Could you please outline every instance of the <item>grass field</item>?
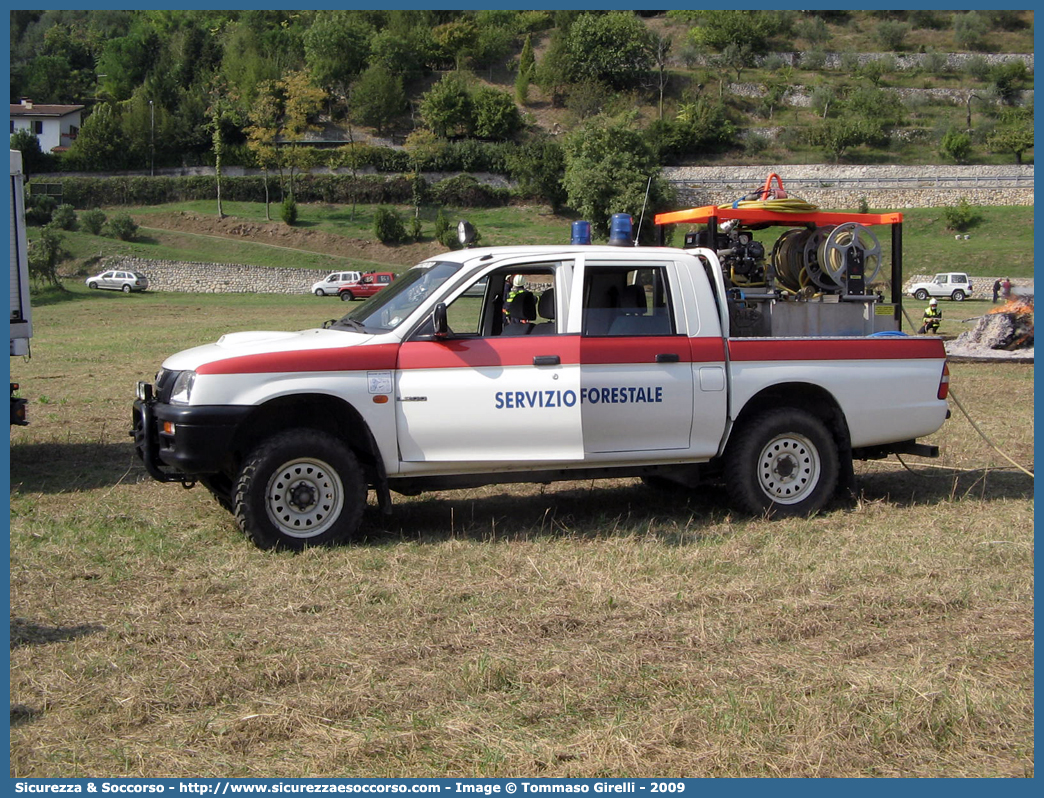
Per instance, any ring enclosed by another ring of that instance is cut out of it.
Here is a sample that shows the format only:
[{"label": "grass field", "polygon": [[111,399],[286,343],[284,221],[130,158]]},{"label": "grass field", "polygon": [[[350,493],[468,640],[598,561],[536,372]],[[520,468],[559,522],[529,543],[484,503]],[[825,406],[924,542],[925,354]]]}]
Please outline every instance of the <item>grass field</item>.
[{"label": "grass field", "polygon": [[[159,218],[187,214],[217,219],[214,202],[192,202],[158,206],[110,210],[110,215],[121,210],[131,212],[143,228],[138,240],[129,243],[81,232],[64,232],[64,247],[72,259],[61,268],[70,273],[95,273],[102,257],[123,254],[145,258],[227,263],[250,263],[255,265],[331,269],[355,267],[377,269],[406,266],[395,247],[386,248],[383,254],[369,250],[364,258],[333,257],[323,246],[325,239],[309,244],[308,230],[373,243],[372,206],[360,206],[353,220],[344,206],[301,204],[297,232],[303,234],[275,240],[258,235],[229,238],[156,228]],[[904,209],[903,240],[905,274],[962,270],[973,275],[1023,277],[1033,276],[1033,208],[1029,206],[1010,207],[976,207],[977,223],[968,230],[969,240],[955,241],[953,231],[946,229],[942,208]],[[485,209],[446,209],[448,219],[467,218],[480,230],[483,245],[568,244],[572,217],[556,215],[540,205]],[[233,219],[256,224],[265,222],[263,203],[225,203],[224,210]],[[432,239],[436,209],[425,208],[421,216],[425,240]],[[890,263],[891,235],[885,228],[876,228],[886,263]],[[774,227],[763,234],[771,245],[781,230]],[[405,219],[413,209],[399,208]],[[681,232],[675,232],[675,243],[681,244]],[[296,248],[291,254],[284,246]],[[30,228],[30,238],[38,229]]]},{"label": "grass field", "polygon": [[[339,303],[307,296],[90,293],[78,287],[37,297],[32,360],[11,363],[30,405],[31,426],[11,431],[11,776],[22,777],[145,776],[299,777],[304,776],[1033,776],[1033,481],[996,453],[959,412],[930,440],[942,447],[939,461],[857,463],[858,499],[810,519],[769,522],[732,513],[717,489],[687,495],[655,493],[635,480],[498,487],[396,498],[392,524],[380,529],[371,507],[364,543],[291,555],[257,551],[205,491],[152,482],[135,459],[128,434],[134,382],[152,377],[164,356],[232,330],[311,327],[340,311]],[[1033,468],[1033,365],[952,363],[952,389],[986,435],[1017,463]]]}]

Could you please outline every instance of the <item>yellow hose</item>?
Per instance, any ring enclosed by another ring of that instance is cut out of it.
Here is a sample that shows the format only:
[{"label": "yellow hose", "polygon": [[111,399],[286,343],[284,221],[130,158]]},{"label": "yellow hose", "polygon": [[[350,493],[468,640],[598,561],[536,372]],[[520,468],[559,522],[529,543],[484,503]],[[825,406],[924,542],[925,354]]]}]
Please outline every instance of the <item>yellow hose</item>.
[{"label": "yellow hose", "polygon": [[789,197],[788,198],[761,200],[741,200],[734,203],[719,205],[719,209],[759,209],[777,212],[784,212],[799,213],[818,211],[819,207],[799,198]]}]

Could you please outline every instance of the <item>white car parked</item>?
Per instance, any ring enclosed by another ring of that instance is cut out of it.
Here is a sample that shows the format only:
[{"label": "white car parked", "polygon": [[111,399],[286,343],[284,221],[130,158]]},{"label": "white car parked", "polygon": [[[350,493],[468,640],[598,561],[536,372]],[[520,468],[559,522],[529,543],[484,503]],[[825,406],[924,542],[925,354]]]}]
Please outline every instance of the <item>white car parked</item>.
[{"label": "white car parked", "polygon": [[344,284],[358,282],[361,278],[361,273],[357,271],[332,272],[325,278],[313,284],[310,290],[314,294],[319,297],[326,296],[337,296],[339,287]]},{"label": "white car parked", "polygon": [[973,290],[972,282],[966,273],[941,273],[936,275],[931,282],[915,283],[908,288],[906,293],[922,302],[930,297],[951,299],[955,301],[962,301],[971,295]]},{"label": "white car parked", "polygon": [[143,274],[138,272],[115,270],[110,270],[98,275],[87,278],[86,285],[91,289],[103,289],[118,290],[128,293],[135,291],[145,291],[148,287],[148,278]]}]

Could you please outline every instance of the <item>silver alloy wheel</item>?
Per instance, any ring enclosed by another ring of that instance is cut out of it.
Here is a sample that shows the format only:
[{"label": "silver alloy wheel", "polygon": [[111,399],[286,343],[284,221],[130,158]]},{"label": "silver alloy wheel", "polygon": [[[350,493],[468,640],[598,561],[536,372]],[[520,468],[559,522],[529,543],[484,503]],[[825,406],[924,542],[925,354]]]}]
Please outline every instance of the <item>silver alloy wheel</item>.
[{"label": "silver alloy wheel", "polygon": [[344,502],[344,489],[338,473],[326,463],[315,458],[299,458],[286,463],[274,472],[267,486],[265,504],[268,517],[281,533],[293,538],[306,539],[321,534],[340,517]]},{"label": "silver alloy wheel", "polygon": [[819,481],[821,473],[821,463],[819,454],[813,443],[805,436],[794,433],[786,433],[773,438],[762,450],[758,458],[757,477],[759,487],[773,502],[786,505],[799,503],[814,490]]}]

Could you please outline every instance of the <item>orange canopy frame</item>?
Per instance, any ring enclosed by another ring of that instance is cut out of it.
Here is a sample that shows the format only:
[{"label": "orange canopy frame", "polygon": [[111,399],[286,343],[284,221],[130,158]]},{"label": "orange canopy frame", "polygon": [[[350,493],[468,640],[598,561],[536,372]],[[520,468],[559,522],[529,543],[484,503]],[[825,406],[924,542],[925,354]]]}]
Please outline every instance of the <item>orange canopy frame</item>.
[{"label": "orange canopy frame", "polygon": [[697,208],[655,214],[654,221],[656,225],[677,224],[706,224],[713,218],[721,221],[733,219],[748,223],[771,224],[802,224],[833,225],[853,222],[865,225],[888,225],[901,224],[903,220],[902,214],[897,212],[878,214],[819,211],[797,212],[774,211],[758,208],[744,207],[734,208],[727,206],[705,206]]}]

